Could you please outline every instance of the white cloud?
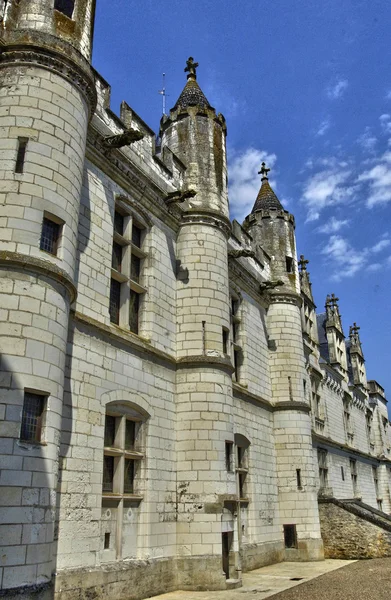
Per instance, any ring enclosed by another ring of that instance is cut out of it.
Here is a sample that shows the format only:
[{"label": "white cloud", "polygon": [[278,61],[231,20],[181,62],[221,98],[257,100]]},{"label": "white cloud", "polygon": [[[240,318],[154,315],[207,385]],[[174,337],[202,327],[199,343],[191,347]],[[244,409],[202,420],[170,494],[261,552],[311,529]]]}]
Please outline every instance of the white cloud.
[{"label": "white cloud", "polygon": [[355,249],[348,240],[338,235],[333,235],[329,238],[327,246],[322,249],[322,254],[326,256],[331,263],[334,270],[332,277],[333,281],[339,281],[344,278],[352,277],[358,272],[376,272],[383,268],[382,264],[378,262],[371,262],[371,256],[380,252],[390,244],[390,239],[384,239],[378,242],[371,247],[360,249]]},{"label": "white cloud", "polygon": [[371,251],[375,253],[379,253],[380,252],[385,248],[389,246],[391,242],[390,241],[389,239],[385,239],[381,240],[371,248]]},{"label": "white cloud", "polygon": [[365,131],[358,137],[357,142],[364,150],[368,152],[373,153],[378,140],[377,139],[371,132],[371,129],[368,127],[366,127]]},{"label": "white cloud", "polygon": [[366,267],[366,270],[369,272],[376,272],[382,269],[383,267],[384,266],[380,263],[372,263]]},{"label": "white cloud", "polygon": [[347,219],[343,219],[339,220],[334,217],[331,217],[324,225],[320,226],[317,230],[318,232],[326,234],[330,234],[338,232],[341,228],[347,225],[350,221]]},{"label": "white cloud", "polygon": [[367,207],[370,209],[377,205],[385,204],[391,201],[391,152],[387,152],[379,159],[379,163],[359,176],[357,180],[359,182],[368,182],[369,186],[369,194],[366,203]]},{"label": "white cloud", "polygon": [[391,115],[387,113],[380,115],[379,119],[381,126],[382,129],[384,133],[389,134],[391,133]]},{"label": "white cloud", "polygon": [[348,81],[345,79],[339,79],[335,84],[328,87],[327,90],[327,96],[331,99],[335,100],[342,97],[346,90],[348,86]]},{"label": "white cloud", "polygon": [[[253,148],[249,148],[239,153],[231,152],[228,169],[229,175],[229,193],[231,212],[233,217],[241,221],[250,213],[254,204],[261,185],[261,180],[258,174],[262,162],[265,161],[268,167],[272,168],[276,160],[276,155],[264,151]],[[274,182],[270,183],[274,188]]]},{"label": "white cloud", "polygon": [[328,119],[324,119],[320,124],[318,129],[316,133],[317,136],[322,136],[327,132],[330,127],[330,120]]},{"label": "white cloud", "polygon": [[304,185],[304,190],[301,200],[307,208],[307,222],[314,221],[318,219],[323,209],[332,205],[347,204],[351,202],[353,195],[357,191],[357,186],[348,185],[348,181],[351,175],[350,171],[343,168],[339,172],[336,170],[324,170],[309,177]]}]

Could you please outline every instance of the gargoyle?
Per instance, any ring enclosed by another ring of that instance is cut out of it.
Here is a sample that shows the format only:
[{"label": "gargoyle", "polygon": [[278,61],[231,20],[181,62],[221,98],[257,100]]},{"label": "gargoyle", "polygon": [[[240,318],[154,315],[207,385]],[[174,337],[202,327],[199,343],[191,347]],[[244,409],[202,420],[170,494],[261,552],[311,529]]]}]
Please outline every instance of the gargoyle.
[{"label": "gargoyle", "polygon": [[266,281],[261,283],[260,286],[260,291],[263,292],[283,285],[285,283],[284,282],[280,280],[275,280],[277,281]]},{"label": "gargoyle", "polygon": [[112,148],[120,148],[131,144],[144,138],[144,134],[134,129],[130,128],[118,135],[108,136],[103,137],[103,143],[105,147]]},{"label": "gargoyle", "polygon": [[188,190],[184,191],[180,190],[176,190],[176,191],[170,193],[166,195],[164,199],[167,204],[176,203],[181,203],[190,198],[192,198],[198,193],[194,190]]},{"label": "gargoyle", "polygon": [[252,250],[244,248],[240,249],[229,250],[228,254],[230,258],[248,257],[253,258],[255,257],[255,252]]}]

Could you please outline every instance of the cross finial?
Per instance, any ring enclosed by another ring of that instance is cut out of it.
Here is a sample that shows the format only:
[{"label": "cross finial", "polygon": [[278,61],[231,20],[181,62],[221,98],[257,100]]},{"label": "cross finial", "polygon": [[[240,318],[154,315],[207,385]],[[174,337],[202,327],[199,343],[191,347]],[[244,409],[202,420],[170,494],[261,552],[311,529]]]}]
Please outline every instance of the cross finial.
[{"label": "cross finial", "polygon": [[307,264],[309,264],[309,261],[305,259],[304,255],[300,255],[300,259],[298,263],[299,268],[300,266],[301,272],[306,272],[307,270]]},{"label": "cross finial", "polygon": [[257,173],[262,175],[262,180],[265,179],[267,179],[267,175],[270,170],[270,168],[266,168],[266,163],[264,162],[262,162],[261,168],[259,172]]},{"label": "cross finial", "polygon": [[337,302],[339,301],[339,297],[338,299],[334,294],[331,294],[331,299],[330,297],[331,303],[334,307],[337,306]]},{"label": "cross finial", "polygon": [[350,327],[350,335],[357,335],[360,329],[360,328],[354,321],[353,326]]},{"label": "cross finial", "polygon": [[194,61],[193,57],[189,57],[187,61],[186,60],[186,65],[187,65],[184,71],[189,73],[187,77],[187,79],[192,78],[196,79],[196,70],[199,65],[199,63],[195,62]]}]

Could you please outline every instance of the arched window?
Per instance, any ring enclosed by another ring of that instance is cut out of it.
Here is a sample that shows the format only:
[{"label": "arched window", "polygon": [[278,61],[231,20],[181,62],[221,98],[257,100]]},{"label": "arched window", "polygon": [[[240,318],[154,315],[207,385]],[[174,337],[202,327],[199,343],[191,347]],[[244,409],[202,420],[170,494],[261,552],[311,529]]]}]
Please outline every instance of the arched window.
[{"label": "arched window", "polygon": [[56,10],[62,13],[69,18],[72,19],[73,14],[74,10],[75,0],[55,0],[54,5],[55,10]]},{"label": "arched window", "polygon": [[102,560],[109,561],[124,558],[136,557],[137,552],[137,538],[139,505],[143,497],[143,477],[142,472],[145,455],[145,426],[146,416],[129,403],[114,402],[107,405],[105,418],[102,495],[102,519],[101,544]]}]

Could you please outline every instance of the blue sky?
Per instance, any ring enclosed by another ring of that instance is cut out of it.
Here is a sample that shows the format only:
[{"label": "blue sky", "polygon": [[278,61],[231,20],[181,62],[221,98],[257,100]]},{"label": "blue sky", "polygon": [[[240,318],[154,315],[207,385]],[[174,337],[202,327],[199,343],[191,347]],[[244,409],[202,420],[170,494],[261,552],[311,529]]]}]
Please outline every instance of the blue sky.
[{"label": "blue sky", "polygon": [[340,307],[346,336],[353,321],[360,325],[368,376],[379,381],[391,398],[391,370],[390,365],[391,312],[389,305],[391,266],[391,62],[389,37],[391,28],[391,5],[385,0],[274,0],[197,0],[112,0],[109,4],[98,0],[95,33],[93,64],[112,86],[112,109],[117,111],[123,99],[157,132],[161,113],[161,73],[166,72],[167,106],[173,106],[185,83],[184,63],[191,54],[199,63],[198,80],[209,102],[227,118],[231,215],[241,221],[251,208],[260,184],[257,172],[264,158],[272,168],[270,180],[282,203],[296,216],[298,254],[304,253],[308,259],[318,311],[323,310],[326,294],[334,292],[340,299]]}]

